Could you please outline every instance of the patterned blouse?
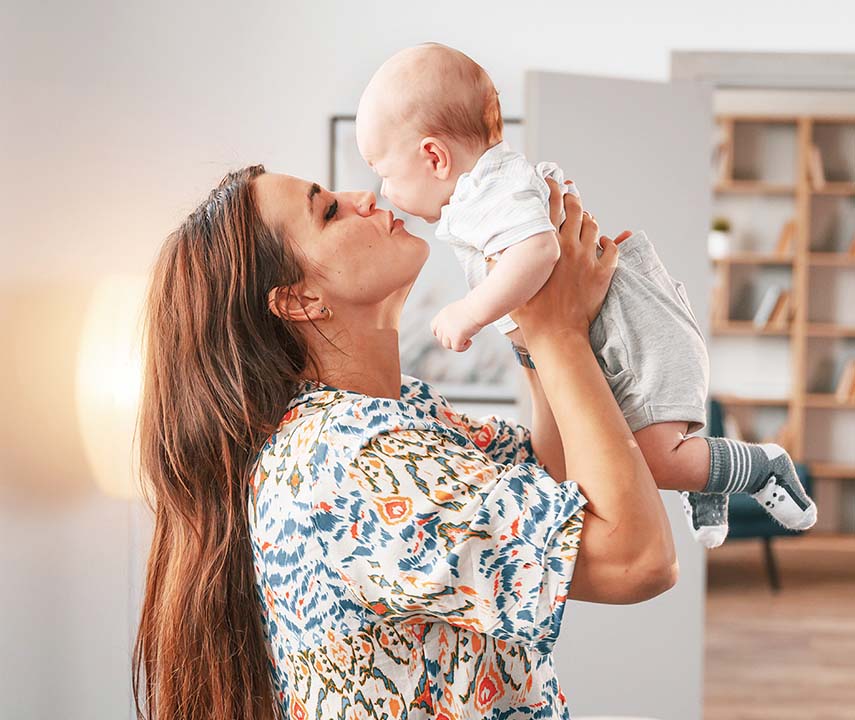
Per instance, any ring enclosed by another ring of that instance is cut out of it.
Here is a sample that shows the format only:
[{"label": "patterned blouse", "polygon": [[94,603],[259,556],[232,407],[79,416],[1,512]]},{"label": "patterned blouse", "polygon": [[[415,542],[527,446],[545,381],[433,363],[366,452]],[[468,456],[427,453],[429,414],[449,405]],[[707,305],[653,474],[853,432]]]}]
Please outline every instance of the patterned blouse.
[{"label": "patterned blouse", "polygon": [[329,720],[442,720],[570,718],[566,703],[557,681],[551,651],[558,635],[579,545],[585,500],[574,482],[556,483],[534,459],[528,428],[493,416],[476,421],[455,412],[429,384],[403,375],[400,400],[376,398],[307,381],[290,403],[280,426],[261,450],[251,484],[249,519],[257,587],[275,687],[286,718]]}]

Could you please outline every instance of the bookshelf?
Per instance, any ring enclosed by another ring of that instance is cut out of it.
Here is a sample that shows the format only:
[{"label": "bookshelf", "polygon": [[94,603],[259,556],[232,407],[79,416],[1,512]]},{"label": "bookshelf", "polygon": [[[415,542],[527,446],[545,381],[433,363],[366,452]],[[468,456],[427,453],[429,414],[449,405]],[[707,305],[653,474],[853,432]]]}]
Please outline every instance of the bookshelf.
[{"label": "bookshelf", "polygon": [[[749,440],[775,440],[785,445],[797,461],[806,462],[820,482],[855,482],[855,442],[855,430],[855,341],[855,116],[721,113],[717,116],[712,185],[715,217],[731,222],[731,249],[724,255],[711,259],[716,278],[712,301],[712,346],[720,342],[731,355],[746,345],[746,356],[761,366],[767,356],[771,375],[782,368],[785,376],[745,392],[711,392],[749,431]],[[740,366],[732,361],[730,374],[739,374]],[[835,447],[822,436],[838,436]]]}]

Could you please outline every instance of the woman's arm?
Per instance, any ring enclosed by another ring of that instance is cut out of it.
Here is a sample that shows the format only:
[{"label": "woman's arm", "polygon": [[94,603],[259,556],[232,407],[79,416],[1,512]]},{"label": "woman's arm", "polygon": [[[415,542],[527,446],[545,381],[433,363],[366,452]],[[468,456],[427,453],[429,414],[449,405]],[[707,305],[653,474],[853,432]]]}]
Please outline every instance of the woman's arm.
[{"label": "woman's arm", "polygon": [[531,443],[537,461],[542,464],[556,481],[562,482],[567,479],[565,468],[564,450],[560,433],[536,369],[522,367],[522,371],[528,387],[531,400]]},{"label": "woman's arm", "polygon": [[575,479],[588,501],[571,597],[600,602],[635,602],[653,597],[672,587],[676,580],[677,564],[670,526],[654,481],[639,449],[614,399],[590,347],[587,334],[568,333],[546,343],[540,339],[530,341],[529,348],[536,360],[562,439],[567,477]]},{"label": "woman's arm", "polygon": [[[523,331],[560,434],[567,477],[576,481],[588,500],[580,550],[571,594],[573,598],[603,602],[634,602],[653,597],[672,587],[676,579],[676,556],[668,520],[653,478],[615,401],[589,344],[588,329],[605,296],[618,257],[615,243],[606,240],[602,257],[598,259],[596,248],[597,226],[574,195],[564,196],[567,219],[559,234],[562,255],[549,281],[535,297],[513,315]],[[554,195],[559,192],[555,183],[550,183]]]}]

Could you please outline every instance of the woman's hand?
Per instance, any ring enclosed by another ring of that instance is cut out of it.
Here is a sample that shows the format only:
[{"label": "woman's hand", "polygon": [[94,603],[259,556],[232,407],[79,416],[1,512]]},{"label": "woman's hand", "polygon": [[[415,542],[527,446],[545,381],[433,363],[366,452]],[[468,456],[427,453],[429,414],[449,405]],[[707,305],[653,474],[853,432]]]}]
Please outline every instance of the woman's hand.
[{"label": "woman's hand", "polygon": [[597,247],[598,225],[593,217],[582,209],[580,197],[570,194],[563,195],[555,180],[547,179],[550,189],[550,216],[554,225],[558,224],[562,201],[567,218],[558,231],[562,254],[549,279],[533,298],[509,315],[521,328],[527,340],[531,341],[535,335],[546,333],[578,332],[587,335],[590,324],[599,312],[610,285],[618,257],[617,244],[629,235],[623,232],[616,242],[605,236],[601,237],[602,254],[598,258]]}]

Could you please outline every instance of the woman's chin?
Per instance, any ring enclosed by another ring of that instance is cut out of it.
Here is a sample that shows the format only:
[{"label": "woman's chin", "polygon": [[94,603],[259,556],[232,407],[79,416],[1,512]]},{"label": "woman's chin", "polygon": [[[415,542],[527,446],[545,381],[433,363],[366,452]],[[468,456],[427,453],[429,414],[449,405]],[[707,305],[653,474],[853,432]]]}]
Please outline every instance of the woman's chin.
[{"label": "woman's chin", "polygon": [[423,250],[423,256],[419,270],[423,267],[429,257],[431,249],[430,245],[427,241],[420,237],[416,236],[412,236],[421,243]]}]

